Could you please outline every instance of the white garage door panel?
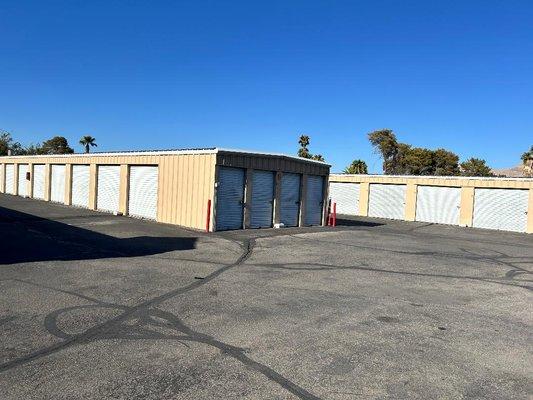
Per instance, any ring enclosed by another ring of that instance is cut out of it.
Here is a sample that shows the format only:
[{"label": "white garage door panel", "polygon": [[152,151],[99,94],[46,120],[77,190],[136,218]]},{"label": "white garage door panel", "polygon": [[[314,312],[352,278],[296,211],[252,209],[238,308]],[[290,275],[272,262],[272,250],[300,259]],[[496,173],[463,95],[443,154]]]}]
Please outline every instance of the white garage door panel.
[{"label": "white garage door panel", "polygon": [[157,216],[157,204],[158,182],[158,166],[132,166],[130,169],[129,196],[129,200],[128,211],[130,215],[156,220]]},{"label": "white garage door panel", "polygon": [[54,202],[64,203],[65,199],[65,173],[66,169],[65,165],[51,165],[51,177],[50,196],[50,200]]},{"label": "white garage door panel", "polygon": [[245,174],[244,169],[228,167],[219,167],[219,173],[217,191],[216,220],[216,229],[220,230],[241,229],[243,225],[243,211]]},{"label": "white garage door panel", "polygon": [[355,215],[359,215],[359,202],[360,184],[356,183],[346,183],[332,182],[330,184],[329,191],[332,202],[336,203],[336,210],[338,214]]},{"label": "white garage door panel", "polygon": [[27,185],[28,181],[26,178],[26,174],[28,171],[28,164],[19,164],[18,167],[18,195],[24,197],[28,196],[27,195]]},{"label": "white garage door panel", "polygon": [[44,199],[45,193],[45,165],[41,164],[38,164],[33,166],[33,198],[38,199]]},{"label": "white garage door panel", "polygon": [[509,231],[525,232],[527,225],[527,214],[529,190],[507,189],[487,189],[475,188],[473,226],[479,228],[493,229]]},{"label": "white garage door panel", "polygon": [[300,199],[300,190],[301,178],[299,174],[287,173],[283,173],[281,180],[280,212],[280,222],[289,227],[295,227],[299,225]]},{"label": "white garage door panel", "polygon": [[274,187],[275,176],[273,172],[256,170],[252,173],[252,184],[251,209],[250,228],[272,227],[273,211]]},{"label": "white garage door panel", "polygon": [[120,179],[120,166],[98,166],[97,209],[102,211],[115,212],[119,212],[119,201]]},{"label": "white garage door panel", "polygon": [[322,221],[323,198],[323,194],[324,176],[308,175],[307,180],[306,206],[305,209],[305,225],[320,225]]},{"label": "white garage door panel", "polygon": [[458,225],[459,221],[461,190],[460,188],[450,187],[422,186],[418,186],[417,191],[416,216],[416,221],[454,225]]},{"label": "white garage door panel", "polygon": [[88,165],[73,165],[72,170],[72,205],[80,207],[88,207],[89,203],[89,192],[90,170]]},{"label": "white garage door panel", "polygon": [[6,172],[5,181],[6,179],[5,185],[5,189],[6,193],[10,194],[14,194],[14,164],[6,164],[5,169],[6,167]]},{"label": "white garage door panel", "polygon": [[405,207],[406,185],[380,184],[370,184],[369,203],[369,216],[372,217],[394,219],[404,219],[405,215]]}]

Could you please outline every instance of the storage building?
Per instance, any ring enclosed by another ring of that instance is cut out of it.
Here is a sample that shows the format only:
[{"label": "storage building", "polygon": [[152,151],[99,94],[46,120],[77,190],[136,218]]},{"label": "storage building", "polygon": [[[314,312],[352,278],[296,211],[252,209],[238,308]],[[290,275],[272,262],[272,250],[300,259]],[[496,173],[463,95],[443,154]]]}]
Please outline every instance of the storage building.
[{"label": "storage building", "polygon": [[381,218],[415,221],[509,231],[533,233],[533,178],[454,177],[365,175],[330,174],[329,197],[336,205],[338,214],[366,216]]},{"label": "storage building", "polygon": [[221,230],[248,228],[268,228],[280,223],[287,227],[320,225],[324,223],[329,170],[330,166],[322,162],[285,155],[213,148],[159,151],[33,156],[10,156],[0,157],[0,192],[108,212],[140,217],[196,229]]}]

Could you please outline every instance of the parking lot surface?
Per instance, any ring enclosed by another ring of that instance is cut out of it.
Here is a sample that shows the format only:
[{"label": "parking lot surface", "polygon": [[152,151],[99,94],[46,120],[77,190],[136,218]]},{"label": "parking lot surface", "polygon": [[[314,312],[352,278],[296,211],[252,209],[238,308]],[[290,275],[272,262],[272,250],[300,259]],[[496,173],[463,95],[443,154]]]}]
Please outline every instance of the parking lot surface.
[{"label": "parking lot surface", "polygon": [[533,239],[531,235],[362,218],[340,220],[340,226],[296,229],[233,231],[207,234],[165,225],[0,194],[0,398],[5,399],[459,399],[526,399],[533,395],[531,271],[533,267]]}]

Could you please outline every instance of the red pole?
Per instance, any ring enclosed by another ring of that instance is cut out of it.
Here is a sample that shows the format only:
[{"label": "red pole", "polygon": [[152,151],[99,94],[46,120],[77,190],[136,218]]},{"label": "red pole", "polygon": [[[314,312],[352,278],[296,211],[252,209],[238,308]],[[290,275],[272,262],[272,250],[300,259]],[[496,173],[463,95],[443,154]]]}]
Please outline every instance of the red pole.
[{"label": "red pole", "polygon": [[210,230],[210,226],[211,208],[211,199],[208,199],[207,205],[207,209],[206,226],[206,232],[209,232]]},{"label": "red pole", "polygon": [[335,228],[336,224],[336,203],[333,203],[333,225]]}]

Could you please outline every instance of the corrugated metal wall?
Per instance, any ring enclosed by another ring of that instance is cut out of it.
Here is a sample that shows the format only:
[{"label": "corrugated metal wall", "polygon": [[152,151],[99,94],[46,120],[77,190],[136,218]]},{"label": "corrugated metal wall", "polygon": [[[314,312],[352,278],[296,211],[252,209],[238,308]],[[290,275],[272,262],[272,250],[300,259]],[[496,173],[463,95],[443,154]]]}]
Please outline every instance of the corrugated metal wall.
[{"label": "corrugated metal wall", "polygon": [[331,174],[329,178],[330,183],[343,182],[356,183],[360,185],[359,200],[359,216],[369,216],[369,197],[370,187],[374,184],[406,184],[405,209],[404,220],[413,221],[417,219],[417,193],[419,187],[441,187],[460,188],[460,203],[458,224],[462,226],[474,226],[475,204],[475,197],[476,189],[516,189],[528,191],[528,210],[526,214],[526,233],[533,233],[533,178],[508,178],[430,177],[400,176]]},{"label": "corrugated metal wall", "polygon": [[159,174],[158,216],[157,221],[201,229],[205,228],[207,216],[207,203],[209,199],[213,200],[214,192],[215,160],[215,154],[192,154],[177,156],[161,156]]},{"label": "corrugated metal wall", "polygon": [[[4,172],[4,163],[17,164],[46,164],[47,175],[45,181],[46,189],[45,200],[50,200],[50,168],[52,164],[70,166],[76,164],[90,165],[89,209],[96,209],[97,165],[121,165],[120,202],[121,212],[126,213],[127,209],[127,195],[130,165],[154,165],[159,167],[158,198],[158,204],[157,221],[199,229],[205,229],[205,223],[207,216],[207,200],[213,198],[216,153],[191,152],[191,154],[151,154],[147,155],[137,154],[84,155],[23,157],[24,156],[8,157],[1,157],[0,163]],[[70,181],[68,191],[71,191],[72,182]],[[70,205],[70,196],[68,196],[68,205]]]},{"label": "corrugated metal wall", "polygon": [[[44,200],[50,201],[51,165],[66,165],[65,174],[66,178],[65,197],[65,204],[72,205],[72,165],[89,165],[90,176],[88,208],[93,210],[97,208],[98,166],[109,165],[120,165],[120,188],[119,211],[127,215],[128,199],[128,190],[130,166],[135,165],[158,166],[157,221],[199,229],[205,229],[208,209],[208,200],[212,201],[210,229],[214,230],[215,184],[216,166],[227,166],[244,168],[248,171],[257,170],[273,171],[279,179],[282,172],[298,173],[302,176],[313,175],[328,176],[330,165],[288,156],[210,149],[202,150],[135,153],[117,153],[78,155],[38,156],[22,156],[0,157],[2,175],[1,180],[5,180],[4,164],[29,164],[31,169],[34,164],[45,164],[45,191]],[[279,206],[275,211],[278,220]]]}]

